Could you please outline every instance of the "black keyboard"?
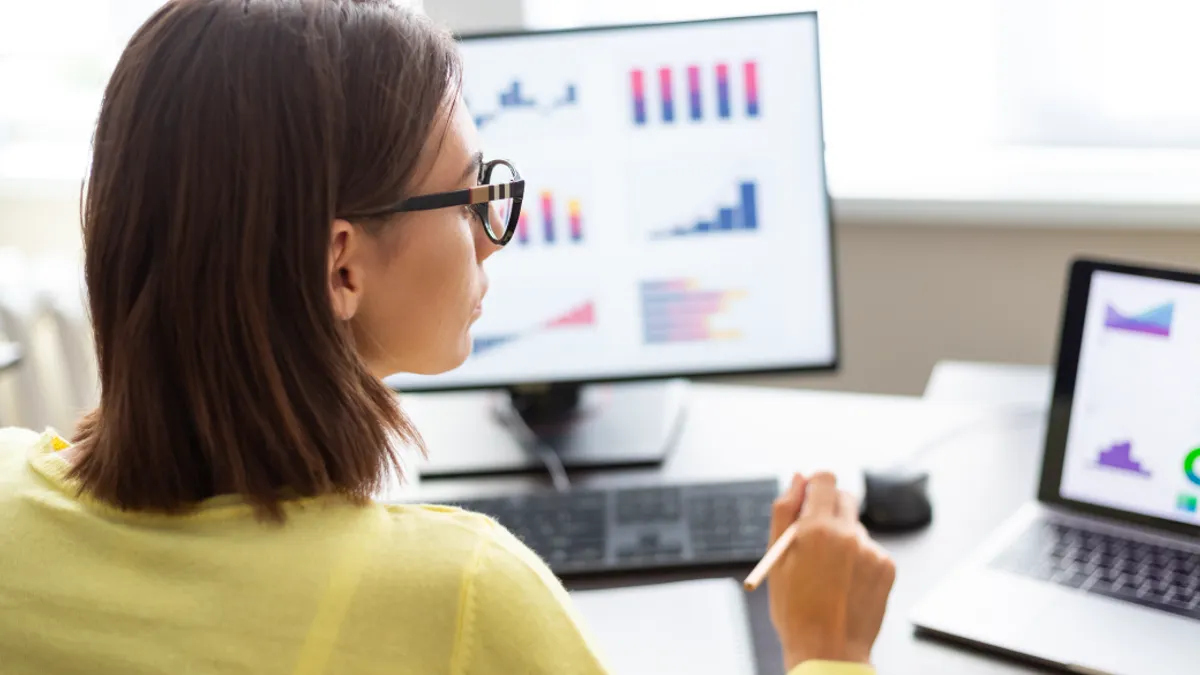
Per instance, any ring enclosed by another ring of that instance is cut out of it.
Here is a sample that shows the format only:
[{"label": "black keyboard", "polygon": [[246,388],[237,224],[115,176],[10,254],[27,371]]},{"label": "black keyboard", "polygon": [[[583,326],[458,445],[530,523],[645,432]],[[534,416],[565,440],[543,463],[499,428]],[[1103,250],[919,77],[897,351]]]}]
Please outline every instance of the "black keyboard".
[{"label": "black keyboard", "polygon": [[993,567],[1064,586],[1153,608],[1194,619],[1200,619],[1200,553],[1089,530],[1076,526],[1043,522],[1034,525],[991,563]]},{"label": "black keyboard", "polygon": [[579,489],[564,493],[531,494],[457,501],[453,505],[493,517],[544,559],[555,573],[562,576],[651,569],[753,564],[765,553],[769,537],[771,505],[779,493],[779,483],[773,480],[764,480],[603,490]]}]

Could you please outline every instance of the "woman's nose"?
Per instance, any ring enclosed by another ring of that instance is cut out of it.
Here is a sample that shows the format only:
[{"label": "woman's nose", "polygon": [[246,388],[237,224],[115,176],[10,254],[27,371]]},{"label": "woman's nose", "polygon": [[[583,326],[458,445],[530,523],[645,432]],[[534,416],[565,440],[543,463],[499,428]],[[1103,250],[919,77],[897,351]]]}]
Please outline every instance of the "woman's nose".
[{"label": "woman's nose", "polygon": [[[475,245],[478,262],[484,261],[494,253],[502,248],[502,246],[495,244],[487,234],[484,227],[477,228]],[[491,227],[492,231],[498,234],[502,234],[507,223],[500,220],[501,215],[493,205],[489,204],[488,211],[488,222]]]}]

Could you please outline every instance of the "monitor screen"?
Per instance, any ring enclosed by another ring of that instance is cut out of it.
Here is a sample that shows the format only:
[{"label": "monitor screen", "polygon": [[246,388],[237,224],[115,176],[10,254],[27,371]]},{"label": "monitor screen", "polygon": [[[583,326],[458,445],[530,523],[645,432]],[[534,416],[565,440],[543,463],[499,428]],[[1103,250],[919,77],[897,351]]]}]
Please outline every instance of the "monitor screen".
[{"label": "monitor screen", "polygon": [[526,383],[604,381],[686,375],[832,368],[838,362],[831,234],[823,155],[816,15],[810,13],[673,24],[464,38],[464,100],[477,125],[485,158],[508,159],[527,182],[519,226],[512,242],[485,262],[491,288],[473,332],[473,351],[465,365],[436,376],[395,375],[387,383],[402,390],[505,386]]},{"label": "monitor screen", "polygon": [[1081,342],[1059,495],[1066,499],[1164,519],[1200,525],[1200,348],[1200,284],[1095,270],[1092,275]]}]

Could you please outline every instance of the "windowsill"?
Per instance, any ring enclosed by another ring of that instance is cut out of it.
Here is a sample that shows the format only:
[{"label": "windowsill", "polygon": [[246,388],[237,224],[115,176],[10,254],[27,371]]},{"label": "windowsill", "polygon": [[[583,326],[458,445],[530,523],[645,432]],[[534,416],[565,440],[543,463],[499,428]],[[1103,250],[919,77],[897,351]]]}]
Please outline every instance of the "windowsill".
[{"label": "windowsill", "polygon": [[908,151],[894,150],[869,156],[830,152],[828,163],[836,216],[845,224],[872,224],[1109,228],[1124,229],[1200,229],[1200,151],[1088,148],[993,148],[941,152],[914,148]]},{"label": "windowsill", "polygon": [[[1189,230],[1200,230],[1200,151],[1067,148],[1029,148],[944,151],[893,148],[886,151],[866,148],[861,152],[829,151],[828,166],[836,220],[844,226],[869,225]],[[82,177],[56,176],[48,170],[39,177],[12,177],[0,173],[0,202],[79,200]]]},{"label": "windowsill", "polygon": [[1170,204],[1143,202],[1030,201],[1009,200],[993,201],[962,199],[848,197],[834,199],[834,215],[839,226],[904,226],[1057,229],[1083,229],[1157,231],[1200,230],[1200,203]]}]

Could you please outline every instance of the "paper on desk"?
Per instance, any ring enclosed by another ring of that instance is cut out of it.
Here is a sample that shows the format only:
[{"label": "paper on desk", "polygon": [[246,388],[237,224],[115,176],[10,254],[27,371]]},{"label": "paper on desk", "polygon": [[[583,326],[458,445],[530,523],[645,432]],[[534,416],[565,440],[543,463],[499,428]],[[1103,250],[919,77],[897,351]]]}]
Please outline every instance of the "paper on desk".
[{"label": "paper on desk", "polygon": [[611,672],[621,675],[659,675],[666,673],[729,675],[755,675],[754,651],[744,594],[739,583],[732,579],[708,579],[638,587],[572,592],[572,596],[587,626],[594,636]]}]

